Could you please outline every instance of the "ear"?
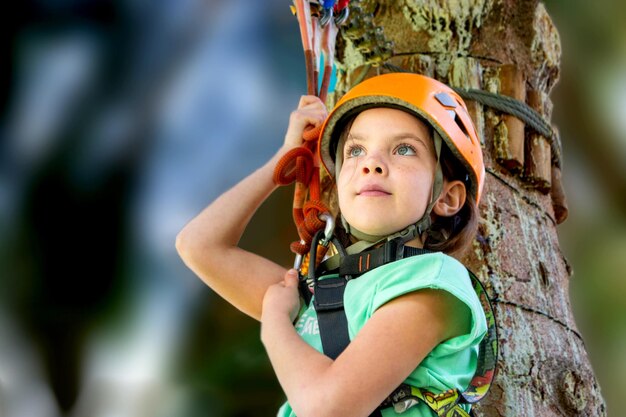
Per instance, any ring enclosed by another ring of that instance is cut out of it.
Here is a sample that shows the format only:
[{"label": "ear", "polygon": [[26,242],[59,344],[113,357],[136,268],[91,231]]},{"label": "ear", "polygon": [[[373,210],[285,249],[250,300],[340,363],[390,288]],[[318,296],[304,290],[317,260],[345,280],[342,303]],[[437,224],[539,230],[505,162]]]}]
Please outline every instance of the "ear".
[{"label": "ear", "polygon": [[438,216],[449,217],[455,215],[462,208],[465,203],[467,193],[465,186],[461,180],[448,181],[444,180],[443,188],[439,198],[438,199],[433,208],[433,212]]}]

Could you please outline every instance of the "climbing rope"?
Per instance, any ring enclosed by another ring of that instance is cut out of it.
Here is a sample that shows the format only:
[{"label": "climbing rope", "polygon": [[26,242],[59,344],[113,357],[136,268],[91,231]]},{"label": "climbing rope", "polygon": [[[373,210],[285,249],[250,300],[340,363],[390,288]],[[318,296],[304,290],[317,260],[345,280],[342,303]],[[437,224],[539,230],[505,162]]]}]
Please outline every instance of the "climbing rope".
[{"label": "climbing rope", "polygon": [[[303,145],[290,151],[281,158],[275,167],[273,181],[279,185],[288,185],[295,182],[295,186],[292,213],[300,239],[291,244],[289,249],[296,254],[295,268],[299,269],[310,249],[313,236],[325,227],[330,218],[328,206],[321,199],[319,160],[316,154],[318,140],[321,127],[305,129],[303,136]],[[339,28],[347,19],[349,12],[348,5],[350,0],[294,0],[292,10],[298,19],[305,57],[307,91],[309,95],[316,95],[325,102],[334,62],[335,43]],[[324,58],[324,71],[319,91],[317,86],[320,70],[320,52]],[[327,246],[318,246],[316,263],[319,263],[325,254]]]},{"label": "climbing rope", "polygon": [[[334,60],[335,43],[339,27],[345,23],[349,15],[348,0],[293,0],[292,12],[296,15],[299,25],[302,43],[305,56],[305,63],[308,95],[318,95],[324,102],[327,93]],[[318,81],[320,70],[321,51],[324,56],[324,69],[322,85],[318,92]]]},{"label": "climbing rope", "polygon": [[306,130],[303,135],[304,142],[302,146],[292,149],[281,158],[275,167],[273,181],[279,185],[289,185],[295,181],[295,186],[292,213],[300,239],[289,246],[293,252],[304,256],[309,251],[312,238],[316,232],[324,228],[325,224],[320,218],[322,214],[331,212],[321,198],[319,172],[319,164],[316,160],[315,153],[320,127]]}]

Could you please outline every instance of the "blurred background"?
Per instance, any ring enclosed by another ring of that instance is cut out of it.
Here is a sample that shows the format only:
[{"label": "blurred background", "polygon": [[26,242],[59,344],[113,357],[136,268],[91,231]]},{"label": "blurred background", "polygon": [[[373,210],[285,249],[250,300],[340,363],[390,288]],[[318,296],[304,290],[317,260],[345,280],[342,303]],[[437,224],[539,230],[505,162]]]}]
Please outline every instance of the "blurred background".
[{"label": "blurred background", "polygon": [[[176,233],[204,206],[264,162],[280,146],[289,115],[305,90],[303,58],[297,25],[286,2],[191,0],[26,0],[2,13],[0,132],[0,417],[79,417],[242,416],[273,415],[283,398],[259,340],[259,326],[213,295],[181,262],[173,249]],[[611,415],[618,415],[626,378],[626,231],[626,26],[626,5],[617,0],[552,0],[545,3],[560,33],[563,50],[561,80],[553,93],[554,121],[560,129],[564,150],[563,178],[570,206],[570,218],[558,228],[562,249],[574,269],[570,288],[574,312]],[[286,246],[295,233],[289,221],[291,190],[281,190],[268,200],[244,237],[241,244],[288,265],[293,260]]]}]

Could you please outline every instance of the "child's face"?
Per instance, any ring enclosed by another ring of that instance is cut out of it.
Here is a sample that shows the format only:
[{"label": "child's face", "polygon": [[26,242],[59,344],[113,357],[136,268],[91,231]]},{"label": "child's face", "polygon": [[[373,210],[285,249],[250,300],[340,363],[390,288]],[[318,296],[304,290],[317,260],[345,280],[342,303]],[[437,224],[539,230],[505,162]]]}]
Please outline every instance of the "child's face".
[{"label": "child's face", "polygon": [[337,179],[339,206],[344,217],[351,226],[365,233],[376,235],[387,235],[401,230],[421,219],[430,200],[436,162],[434,147],[429,128],[420,120],[404,111],[388,108],[375,108],[366,110],[359,114],[352,124],[343,149],[343,163]]}]

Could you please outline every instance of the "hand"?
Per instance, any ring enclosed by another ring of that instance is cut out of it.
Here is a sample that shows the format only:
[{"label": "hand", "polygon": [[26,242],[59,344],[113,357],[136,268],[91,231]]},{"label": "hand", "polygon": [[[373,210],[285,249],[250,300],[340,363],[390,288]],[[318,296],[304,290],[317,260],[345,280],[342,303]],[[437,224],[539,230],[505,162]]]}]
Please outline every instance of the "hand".
[{"label": "hand", "polygon": [[289,269],[286,274],[283,281],[268,287],[264,297],[263,304],[262,317],[261,321],[265,322],[268,317],[283,316],[289,317],[292,323],[297,316],[300,308],[300,299],[298,289],[298,275],[295,269]]},{"label": "hand", "polygon": [[303,132],[308,126],[315,127],[320,126],[325,120],[328,113],[325,105],[318,97],[310,95],[301,97],[298,108],[291,113],[288,128],[285,136],[284,147],[287,150],[297,147],[302,145],[302,136]]}]

